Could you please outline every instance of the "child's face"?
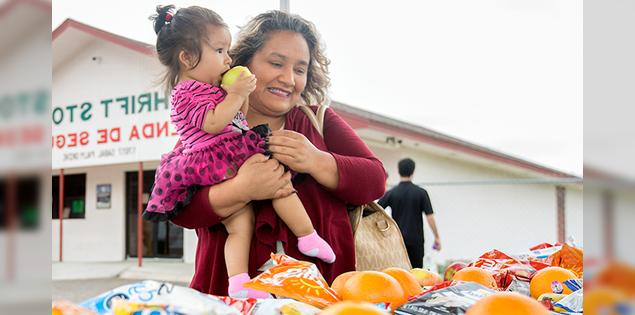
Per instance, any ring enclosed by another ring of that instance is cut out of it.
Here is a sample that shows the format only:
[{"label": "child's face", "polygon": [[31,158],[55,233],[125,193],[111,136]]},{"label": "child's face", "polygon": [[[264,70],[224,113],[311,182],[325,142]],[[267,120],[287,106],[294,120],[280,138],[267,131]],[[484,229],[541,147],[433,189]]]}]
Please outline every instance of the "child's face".
[{"label": "child's face", "polygon": [[223,73],[229,69],[232,61],[228,54],[231,43],[231,36],[228,30],[221,26],[208,26],[207,40],[202,42],[202,51],[201,58],[198,64],[195,68],[188,71],[188,76],[198,81],[219,85]]}]

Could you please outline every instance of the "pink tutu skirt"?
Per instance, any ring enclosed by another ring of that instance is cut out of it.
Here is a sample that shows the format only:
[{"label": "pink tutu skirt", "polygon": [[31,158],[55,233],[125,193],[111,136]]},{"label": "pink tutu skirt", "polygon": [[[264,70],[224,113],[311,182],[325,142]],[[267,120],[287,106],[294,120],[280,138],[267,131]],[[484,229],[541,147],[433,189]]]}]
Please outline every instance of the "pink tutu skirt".
[{"label": "pink tutu skirt", "polygon": [[248,158],[257,153],[268,154],[265,140],[270,133],[268,125],[260,125],[246,131],[222,134],[215,138],[213,143],[202,149],[185,153],[182,146],[176,148],[171,152],[163,155],[155,174],[155,180],[147,207],[143,214],[144,219],[156,221],[163,221],[172,219],[183,208],[188,205],[195,192],[202,187],[214,185],[230,178],[234,177],[240,167]]}]

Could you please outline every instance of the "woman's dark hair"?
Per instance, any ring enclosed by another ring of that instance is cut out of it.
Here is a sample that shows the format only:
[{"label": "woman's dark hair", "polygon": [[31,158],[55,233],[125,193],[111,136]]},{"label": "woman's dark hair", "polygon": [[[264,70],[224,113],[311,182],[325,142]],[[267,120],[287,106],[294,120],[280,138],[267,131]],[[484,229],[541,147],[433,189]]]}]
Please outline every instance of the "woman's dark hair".
[{"label": "woman's dark hair", "polygon": [[195,57],[194,64],[192,67],[196,67],[200,60],[202,52],[203,41],[209,40],[207,37],[207,27],[211,25],[215,26],[228,27],[219,15],[213,11],[199,6],[191,6],[186,8],[182,8],[177,11],[175,5],[167,5],[165,6],[157,6],[156,13],[149,18],[153,21],[154,30],[157,35],[156,49],[160,62],[167,67],[167,69],[161,81],[164,83],[168,96],[177,82],[180,69],[180,65],[178,56],[181,51],[185,51]]},{"label": "woman's dark hair", "polygon": [[252,19],[243,27],[239,31],[236,42],[230,52],[230,56],[233,60],[233,65],[238,65],[247,66],[257,51],[262,48],[272,33],[280,31],[289,31],[298,33],[303,36],[308,45],[310,54],[310,59],[307,74],[307,83],[305,89],[302,94],[302,98],[306,104],[323,104],[326,98],[327,91],[330,81],[328,74],[328,66],[330,62],[323,52],[324,49],[317,31],[314,24],[297,15],[286,13],[282,11],[274,10],[259,15]]}]

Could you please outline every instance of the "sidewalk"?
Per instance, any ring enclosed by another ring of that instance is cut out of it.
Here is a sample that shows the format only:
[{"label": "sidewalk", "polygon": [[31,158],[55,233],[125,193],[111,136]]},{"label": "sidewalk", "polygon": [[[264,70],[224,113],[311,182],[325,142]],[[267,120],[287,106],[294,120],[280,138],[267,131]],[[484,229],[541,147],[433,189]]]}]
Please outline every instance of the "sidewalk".
[{"label": "sidewalk", "polygon": [[52,262],[52,281],[65,280],[78,280],[115,278],[135,280],[151,280],[186,283],[189,283],[194,273],[194,265],[174,260],[166,260],[144,259],[142,266],[138,268],[136,260],[128,260],[120,262]]},{"label": "sidewalk", "polygon": [[194,271],[194,266],[177,260],[170,260],[144,259],[142,267],[137,267],[137,260],[129,260],[118,262],[52,262],[52,286],[51,299],[56,300],[68,300],[76,304],[120,286],[143,280],[151,280],[164,281],[183,286],[188,286]]}]

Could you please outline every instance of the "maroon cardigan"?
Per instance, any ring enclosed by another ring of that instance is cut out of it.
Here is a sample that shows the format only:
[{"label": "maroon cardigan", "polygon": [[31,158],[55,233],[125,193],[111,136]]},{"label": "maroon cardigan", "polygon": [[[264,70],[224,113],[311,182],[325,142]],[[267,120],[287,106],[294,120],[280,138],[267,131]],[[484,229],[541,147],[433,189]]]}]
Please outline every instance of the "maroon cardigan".
[{"label": "maroon cardigan", "polygon": [[[296,238],[285,224],[277,217],[269,200],[254,202],[256,221],[255,234],[252,240],[249,265],[249,273],[252,277],[258,274],[257,269],[267,261],[276,248],[276,240],[282,240],[286,254],[298,259],[314,262],[329,284],[340,274],[355,269],[354,241],[347,213],[346,204],[360,205],[377,199],[383,195],[385,187],[385,172],[382,164],[348,124],[331,109],[327,109],[324,122],[324,138],[322,138],[304,113],[295,107],[286,116],[285,128],[304,134],[318,149],[330,152],[336,160],[339,176],[338,188],[330,190],[317,183],[311,176],[299,174],[294,177],[294,185],[318,233],[330,244],[337,256],[336,263],[328,264],[313,258],[305,256],[298,251]],[[195,262],[195,272],[190,286],[201,292],[218,295],[227,295],[228,282],[224,256],[224,246],[227,234],[219,216],[215,215],[208,201],[208,187],[197,192],[190,203],[172,222],[185,228],[196,229],[198,240]]]}]

